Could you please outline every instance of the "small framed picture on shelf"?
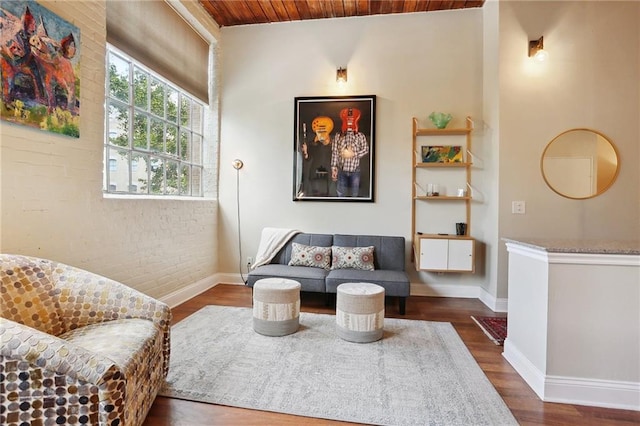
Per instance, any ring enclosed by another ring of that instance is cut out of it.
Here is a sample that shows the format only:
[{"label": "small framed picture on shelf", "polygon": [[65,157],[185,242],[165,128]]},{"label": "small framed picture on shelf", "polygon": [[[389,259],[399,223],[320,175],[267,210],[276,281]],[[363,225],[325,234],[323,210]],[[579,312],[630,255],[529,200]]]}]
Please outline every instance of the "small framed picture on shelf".
[{"label": "small framed picture on shelf", "polygon": [[422,146],[421,154],[423,163],[455,163],[462,162],[462,146]]}]

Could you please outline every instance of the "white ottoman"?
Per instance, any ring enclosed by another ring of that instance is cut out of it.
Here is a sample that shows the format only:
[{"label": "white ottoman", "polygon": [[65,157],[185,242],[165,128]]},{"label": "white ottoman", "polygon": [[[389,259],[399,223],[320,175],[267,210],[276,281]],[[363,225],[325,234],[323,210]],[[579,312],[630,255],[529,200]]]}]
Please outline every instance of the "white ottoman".
[{"label": "white ottoman", "polygon": [[253,287],[253,329],[258,333],[269,336],[282,336],[297,332],[299,325],[300,297],[300,290],[301,286],[299,282],[293,280],[281,278],[267,278],[256,281]]},{"label": "white ottoman", "polygon": [[336,325],[337,335],[345,340],[358,343],[364,343],[376,341],[382,338],[384,321],[385,307],[384,301],[385,291],[383,287],[370,283],[357,283],[343,283],[337,287],[336,312]]}]

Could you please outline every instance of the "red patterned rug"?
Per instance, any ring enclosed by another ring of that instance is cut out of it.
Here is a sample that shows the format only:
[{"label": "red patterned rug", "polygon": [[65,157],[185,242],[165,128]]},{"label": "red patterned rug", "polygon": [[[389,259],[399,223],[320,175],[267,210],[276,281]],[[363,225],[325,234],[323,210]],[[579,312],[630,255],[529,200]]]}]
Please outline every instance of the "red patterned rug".
[{"label": "red patterned rug", "polygon": [[497,345],[503,345],[505,339],[507,335],[507,317],[478,317],[470,316],[476,323],[491,340]]}]

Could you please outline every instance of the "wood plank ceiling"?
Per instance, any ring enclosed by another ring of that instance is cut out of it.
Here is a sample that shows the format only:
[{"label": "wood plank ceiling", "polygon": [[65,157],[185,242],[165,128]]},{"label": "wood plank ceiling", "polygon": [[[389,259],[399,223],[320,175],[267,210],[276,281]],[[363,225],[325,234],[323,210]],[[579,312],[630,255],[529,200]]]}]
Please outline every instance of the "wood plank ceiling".
[{"label": "wood plank ceiling", "polygon": [[290,21],[385,14],[427,12],[431,11],[482,7],[485,0],[320,0],[199,0],[203,6],[220,27],[229,26]]}]

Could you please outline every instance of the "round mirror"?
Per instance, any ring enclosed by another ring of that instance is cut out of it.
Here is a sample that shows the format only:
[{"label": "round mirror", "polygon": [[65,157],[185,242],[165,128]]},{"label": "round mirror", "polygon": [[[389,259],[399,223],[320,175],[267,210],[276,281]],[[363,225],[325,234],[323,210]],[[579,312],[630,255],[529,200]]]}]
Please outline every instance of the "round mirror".
[{"label": "round mirror", "polygon": [[555,192],[564,197],[575,199],[585,199],[594,197],[604,192],[614,183],[619,171],[619,156],[614,144],[604,135],[600,132],[588,129],[571,129],[558,135],[546,146],[541,159],[541,168],[543,177],[548,186]]}]

